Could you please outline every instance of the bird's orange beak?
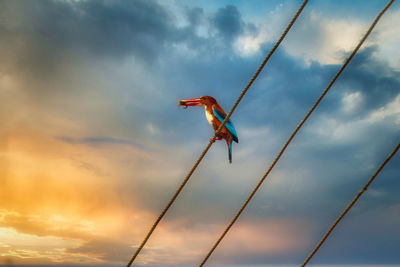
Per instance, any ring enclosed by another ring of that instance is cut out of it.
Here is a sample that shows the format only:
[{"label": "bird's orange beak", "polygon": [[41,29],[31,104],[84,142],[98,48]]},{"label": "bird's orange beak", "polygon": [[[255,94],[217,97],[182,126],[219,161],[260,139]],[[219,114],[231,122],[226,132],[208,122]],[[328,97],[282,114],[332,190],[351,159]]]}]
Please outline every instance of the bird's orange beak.
[{"label": "bird's orange beak", "polygon": [[198,98],[194,99],[180,100],[179,99],[177,107],[178,106],[184,106],[186,108],[189,106],[201,106],[203,101]]}]

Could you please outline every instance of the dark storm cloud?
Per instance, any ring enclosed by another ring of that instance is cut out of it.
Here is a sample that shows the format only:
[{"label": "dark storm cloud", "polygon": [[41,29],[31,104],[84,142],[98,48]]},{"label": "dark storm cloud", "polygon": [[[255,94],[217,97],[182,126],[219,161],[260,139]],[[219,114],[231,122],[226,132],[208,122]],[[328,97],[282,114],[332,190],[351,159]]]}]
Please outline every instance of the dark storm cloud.
[{"label": "dark storm cloud", "polygon": [[[175,19],[166,8],[154,1],[144,1],[137,1],[39,1],[35,3],[28,1],[4,1],[0,3],[1,14],[3,18],[0,22],[0,28],[2,52],[0,56],[30,71],[37,72],[44,76],[49,76],[62,62],[70,60],[77,56],[92,57],[105,56],[110,59],[120,59],[132,55],[143,63],[153,61],[165,52],[165,48],[172,44],[184,42],[193,48],[210,48],[213,42],[197,36],[193,29],[204,23],[210,23],[218,32],[216,37],[221,36],[229,39],[227,44],[243,32],[245,28],[255,28],[250,24],[244,23],[236,7],[228,6],[220,9],[209,19],[200,8],[187,9],[186,16],[190,24],[185,27],[178,27]],[[18,58],[8,58],[10,54]]]},{"label": "dark storm cloud", "polygon": [[[265,123],[279,127],[287,128],[288,124],[292,125],[300,120],[328,84],[340,67],[339,65],[322,65],[314,63],[307,67],[286,55],[282,50],[277,52],[271,60],[270,65],[264,72],[252,91],[258,90],[247,102],[248,108],[253,116],[247,123]],[[360,51],[355,57],[355,61],[351,62],[323,100],[311,119],[327,115],[334,117],[341,121],[351,120],[361,116],[365,116],[370,112],[391,102],[400,93],[400,86],[399,73],[380,61],[375,57],[374,48],[367,48]],[[359,91],[363,100],[359,107],[348,114],[341,112],[343,94]]]},{"label": "dark storm cloud", "polygon": [[400,92],[400,72],[395,70],[388,66],[386,62],[381,62],[375,59],[374,55],[378,49],[377,47],[368,47],[356,55],[347,69],[343,74],[339,83],[340,85],[344,85],[349,92],[351,92],[359,90],[363,95],[365,100],[361,112],[375,109],[383,106],[388,102],[394,99]]},{"label": "dark storm cloud", "polygon": [[211,19],[212,24],[223,37],[231,41],[233,40],[242,33],[243,33],[244,23],[239,12],[235,6],[229,5],[219,9],[216,13]]},{"label": "dark storm cloud", "polygon": [[[315,62],[309,66],[305,66],[300,62],[290,57],[282,50],[278,49],[267,66],[263,71],[233,115],[234,120],[237,127],[248,127],[271,126],[280,131],[285,131],[294,127],[315,101],[340,67],[340,65],[321,65]],[[341,121],[348,121],[368,115],[372,111],[389,103],[400,91],[400,84],[397,72],[378,60],[374,54],[374,49],[368,48],[359,52],[355,59],[357,62],[351,63],[331,89],[314,114],[310,121],[327,115]],[[181,98],[189,98],[207,94],[212,95],[219,99],[223,107],[228,110],[254,71],[259,62],[259,57],[244,58],[237,56],[228,57],[223,55],[214,58],[211,65],[209,59],[197,57],[193,61],[172,54],[167,60],[177,63],[162,72],[166,77],[168,90],[171,94],[171,102]],[[343,96],[347,93],[351,93],[359,91],[363,100],[358,108],[346,114],[341,111]],[[159,122],[166,128],[176,128],[177,124],[184,125],[186,118],[194,119],[198,112],[193,108],[188,113],[180,110],[171,110],[171,117],[179,117],[178,121]],[[267,51],[270,45],[265,43],[262,50]],[[201,123],[192,126],[198,128],[203,128]],[[360,59],[365,63],[359,64]]]},{"label": "dark storm cloud", "polygon": [[77,2],[61,1],[40,1],[36,2],[26,1],[2,1],[0,9],[3,19],[0,24],[1,44],[3,52],[2,57],[12,54],[19,67],[23,67],[31,71],[38,72],[44,76],[49,76],[59,64],[75,56],[90,55],[95,57],[104,56],[111,58],[120,58],[129,54],[147,61],[152,60],[157,56],[165,41],[171,38],[171,19],[167,11],[154,1],[81,1]]}]

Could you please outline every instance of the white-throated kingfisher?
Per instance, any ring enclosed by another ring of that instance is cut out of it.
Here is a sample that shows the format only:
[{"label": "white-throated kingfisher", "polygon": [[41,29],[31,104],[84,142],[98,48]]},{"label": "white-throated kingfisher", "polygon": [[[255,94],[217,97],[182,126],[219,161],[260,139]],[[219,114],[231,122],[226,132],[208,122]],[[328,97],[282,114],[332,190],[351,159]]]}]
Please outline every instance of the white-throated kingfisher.
[{"label": "white-throated kingfisher", "polygon": [[[226,113],[224,111],[213,97],[209,96],[203,96],[194,99],[180,100],[178,106],[183,106],[186,108],[189,106],[201,106],[205,108],[205,113],[207,120],[214,130],[215,131],[218,129],[226,117]],[[233,124],[229,118],[224,126],[217,136],[215,140],[225,139],[228,147],[228,154],[230,164],[232,161],[232,141],[239,142],[236,131]]]}]

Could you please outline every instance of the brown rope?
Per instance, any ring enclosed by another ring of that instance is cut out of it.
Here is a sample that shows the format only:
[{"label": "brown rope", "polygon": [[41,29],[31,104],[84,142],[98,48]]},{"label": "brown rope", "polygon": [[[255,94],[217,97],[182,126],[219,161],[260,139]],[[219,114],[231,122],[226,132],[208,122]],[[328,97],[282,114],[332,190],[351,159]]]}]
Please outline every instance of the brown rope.
[{"label": "brown rope", "polygon": [[398,150],[400,146],[400,141],[394,149],[382,163],[372,176],[370,178],[368,181],[344,210],[331,226],[328,230],[323,237],[301,265],[301,267],[303,267],[307,264],[322,245],[336,226],[352,207],[361,196],[364,193],[375,178],[384,167],[389,160],[393,157]]},{"label": "brown rope", "polygon": [[346,60],[334,77],[320,96],[305,116],[292,133],[276,157],[266,172],[260,180],[244,203],[228,225],[222,234],[207,254],[199,266],[203,266],[216,248],[244,210],[259,188],[276,164],[286,149],[289,144],[302,126],[306,121],[329,90],[339,76],[359,49],[374,27],[379,19],[386,10],[391,4],[395,0],[391,0],[378,15],[373,22],[365,34],[351,54]]},{"label": "brown rope", "polygon": [[233,106],[220,126],[215,133],[213,137],[209,142],[206,147],[197,160],[181,184],[154,223],[144,239],[132,257],[126,267],[130,267],[142,249],[161,220],[175,200],[179,194],[190,178],[193,173],[204,157],[215,140],[217,135],[222,129],[234,111],[241,100],[255,80],[263,68],[277,48],[283,40],[298,17],[306,4],[309,0],[304,0],[302,4],[299,8],[294,16],[291,20],[278,40],[270,51],[265,58],[255,73],[241,93],[237,99]]}]

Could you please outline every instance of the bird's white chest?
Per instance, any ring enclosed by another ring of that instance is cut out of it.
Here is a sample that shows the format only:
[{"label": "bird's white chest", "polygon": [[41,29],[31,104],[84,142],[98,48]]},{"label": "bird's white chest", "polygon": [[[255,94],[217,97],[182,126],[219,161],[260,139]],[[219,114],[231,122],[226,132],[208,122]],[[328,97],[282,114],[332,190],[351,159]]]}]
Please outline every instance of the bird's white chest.
[{"label": "bird's white chest", "polygon": [[207,110],[208,109],[205,109],[205,113],[207,120],[211,126],[213,126],[213,122],[214,118]]}]

